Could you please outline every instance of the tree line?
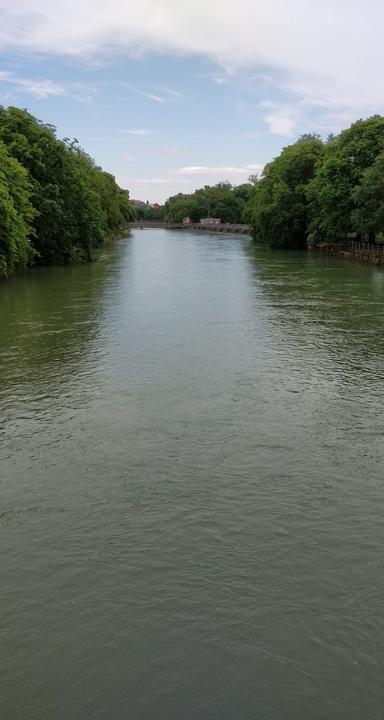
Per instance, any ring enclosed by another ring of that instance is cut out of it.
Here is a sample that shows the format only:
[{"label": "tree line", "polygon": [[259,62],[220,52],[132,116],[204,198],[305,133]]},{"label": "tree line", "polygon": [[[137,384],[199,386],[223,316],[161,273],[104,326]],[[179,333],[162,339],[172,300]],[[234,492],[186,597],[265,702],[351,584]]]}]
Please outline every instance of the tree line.
[{"label": "tree line", "polygon": [[[145,205],[135,211],[138,217],[180,224],[186,216],[194,223],[205,217],[217,217],[224,223],[245,223],[250,225],[255,239],[272,247],[298,249],[306,247],[307,243],[334,242],[354,237],[375,241],[384,240],[384,117],[376,115],[366,120],[359,120],[336,136],[332,135],[324,142],[318,134],[307,134],[283,149],[279,156],[266,165],[260,178],[250,177],[248,182],[235,187],[228,181],[200,188],[189,194],[181,193],[169,198],[162,207]],[[117,233],[135,217],[127,191],[121,189],[111,174],[104,172],[74,140],[58,140],[54,127],[38,120],[26,111],[13,107],[0,107],[0,278],[31,264],[64,264],[80,259],[91,260],[93,249],[101,246],[106,238]]]},{"label": "tree line", "polygon": [[0,106],[0,278],[33,264],[66,264],[78,259],[91,260],[93,248],[100,247],[107,238],[116,233],[134,218],[128,193],[120,188],[111,174],[103,171],[79,145],[77,140],[58,140],[54,127],[37,119],[25,110],[13,107],[7,108]]},{"label": "tree line", "polygon": [[207,185],[189,194],[180,193],[169,198],[163,206],[150,206],[138,212],[138,219],[149,220],[161,220],[171,224],[180,223],[187,217],[195,224],[203,218],[212,217],[220,218],[223,223],[247,223],[249,219],[248,215],[250,199],[252,195],[253,187],[251,182],[235,186],[227,181],[211,186]]},{"label": "tree line", "polygon": [[250,219],[254,238],[277,248],[305,248],[308,242],[339,242],[349,238],[365,239],[371,242],[383,240],[384,230],[384,117],[376,115],[366,120],[359,120],[336,136],[332,135],[325,142],[316,134],[304,135],[295,143],[283,149],[280,155],[265,167],[261,178],[255,186]]},{"label": "tree line", "polygon": [[351,238],[361,238],[371,242],[384,240],[384,117],[376,115],[366,120],[359,120],[336,136],[331,134],[325,142],[318,134],[305,134],[296,142],[284,148],[278,157],[266,165],[260,179],[252,175],[248,182],[236,187],[227,182],[201,188],[190,194],[180,193],[168,199],[162,207],[147,208],[146,219],[163,220],[170,223],[181,223],[186,216],[194,223],[208,216],[220,218],[223,223],[245,223],[251,225],[252,235],[256,240],[277,248],[300,249],[307,247],[307,243],[336,242]]}]

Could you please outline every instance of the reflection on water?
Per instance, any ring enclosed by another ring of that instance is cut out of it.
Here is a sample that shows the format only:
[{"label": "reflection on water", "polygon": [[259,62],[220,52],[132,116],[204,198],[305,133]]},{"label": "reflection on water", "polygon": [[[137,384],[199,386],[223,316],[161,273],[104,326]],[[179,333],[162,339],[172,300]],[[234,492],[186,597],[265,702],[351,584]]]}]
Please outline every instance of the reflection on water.
[{"label": "reflection on water", "polygon": [[281,254],[254,247],[244,238],[152,230],[142,231],[104,251],[94,265],[41,270],[0,285],[0,414],[2,585],[1,717],[24,720],[66,720],[70,718],[161,718],[280,719],[379,718],[382,710],[381,667],[383,509],[383,276],[382,270],[313,254]]},{"label": "reflection on water", "polygon": [[[293,255],[289,260],[280,254],[271,258],[271,252],[258,248],[250,248],[250,258],[257,278],[262,282],[264,291],[271,300],[274,310],[280,310],[280,323],[283,324],[285,319],[290,324],[292,332],[302,333],[302,339],[311,342],[327,345],[329,350],[341,355],[346,360],[349,352],[356,353],[356,362],[364,369],[366,360],[372,357],[374,363],[376,355],[384,350],[384,337],[377,331],[384,319],[383,293],[384,289],[384,274],[381,268],[333,259],[314,252],[303,255]],[[269,257],[267,263],[259,262],[265,256]]]}]

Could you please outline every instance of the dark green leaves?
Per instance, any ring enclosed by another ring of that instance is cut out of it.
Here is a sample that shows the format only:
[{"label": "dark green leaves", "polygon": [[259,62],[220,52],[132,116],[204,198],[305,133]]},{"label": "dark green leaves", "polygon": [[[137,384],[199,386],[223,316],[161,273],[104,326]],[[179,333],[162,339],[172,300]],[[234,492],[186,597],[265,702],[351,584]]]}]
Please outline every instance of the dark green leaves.
[{"label": "dark green leaves", "polygon": [[7,109],[0,107],[0,139],[2,149],[0,154],[1,170],[0,176],[1,200],[0,274],[6,275],[34,258],[34,262],[44,264],[73,262],[77,258],[90,260],[93,248],[100,246],[107,237],[117,232],[132,219],[133,215],[127,192],[121,191],[112,175],[104,172],[82,150],[76,141],[61,141],[56,138],[55,128],[40,122],[26,111],[11,107]]},{"label": "dark green leaves", "polygon": [[295,144],[284,149],[277,158],[265,167],[262,179],[256,184],[251,216],[251,222],[254,236],[257,240],[267,243],[272,247],[296,249],[305,247],[309,226],[309,205],[307,197],[308,184],[314,176],[317,167],[323,155],[323,142],[316,136],[306,135]]},{"label": "dark green leaves", "polygon": [[384,117],[374,116],[366,120],[360,120],[336,137],[332,135],[324,145],[317,135],[305,135],[296,143],[284,149],[280,155],[265,168],[262,179],[256,186],[251,218],[255,238],[273,247],[288,248],[302,248],[306,246],[309,236],[314,243],[323,240],[337,241],[359,234],[372,241],[377,233],[384,231],[384,158]]},{"label": "dark green leaves", "polygon": [[9,155],[4,144],[0,142],[0,278],[6,277],[16,269],[25,267],[34,254],[28,238],[32,236],[32,224],[35,214],[30,201],[32,190],[27,173],[20,163]]}]

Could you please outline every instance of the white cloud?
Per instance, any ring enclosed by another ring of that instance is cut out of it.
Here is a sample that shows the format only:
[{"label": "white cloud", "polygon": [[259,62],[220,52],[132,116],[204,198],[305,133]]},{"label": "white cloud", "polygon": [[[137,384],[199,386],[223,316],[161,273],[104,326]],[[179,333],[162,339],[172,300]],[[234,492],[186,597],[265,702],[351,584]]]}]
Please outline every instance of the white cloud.
[{"label": "white cloud", "polygon": [[[14,73],[6,71],[0,71],[0,83],[6,83],[13,86],[14,92],[30,95],[38,99],[46,99],[52,96],[65,96],[74,100],[87,103],[93,101],[97,92],[97,87],[76,82],[70,83],[67,87],[61,84],[52,81],[48,79],[36,79],[19,76]],[[12,93],[7,93],[3,98],[9,96],[9,100],[13,97]]]},{"label": "white cloud", "polygon": [[166,102],[164,98],[154,94],[143,91],[141,91],[140,94],[141,95],[153,101],[154,102],[161,103],[161,104]]},{"label": "white cloud", "polygon": [[248,175],[262,172],[263,166],[260,164],[250,164],[245,166],[193,166],[183,167],[176,170],[176,174],[185,175],[196,175],[201,176],[212,175],[224,177],[226,174],[231,175]]},{"label": "white cloud", "polygon": [[269,127],[272,134],[279,135],[285,137],[291,137],[294,135],[294,131],[296,127],[296,123],[294,119],[288,115],[280,111],[276,110],[270,112],[265,115],[265,121]]},{"label": "white cloud", "polygon": [[8,83],[26,93],[35,96],[33,97],[44,99],[50,96],[60,96],[68,94],[67,90],[64,86],[46,79],[38,80],[18,76],[13,73],[6,71],[0,71],[0,82]]},{"label": "white cloud", "polygon": [[167,198],[180,192],[187,193],[193,192],[197,188],[202,187],[207,184],[211,185],[221,181],[229,180],[232,184],[237,185],[246,182],[250,173],[245,173],[244,176],[238,175],[231,177],[219,175],[215,177],[211,175],[201,176],[197,179],[196,176],[178,176],[140,177],[138,178],[126,175],[124,172],[116,177],[121,186],[129,188],[131,197],[143,198],[147,199],[151,202],[164,202]]},{"label": "white cloud", "polygon": [[133,183],[150,185],[155,184],[155,185],[162,184],[167,184],[169,181],[169,179],[160,177],[152,177],[147,178],[133,178],[131,182]]},{"label": "white cloud", "polygon": [[172,88],[164,87],[159,88],[149,91],[138,88],[130,83],[122,82],[121,86],[128,90],[136,93],[141,96],[149,99],[153,101],[158,103],[163,104],[167,102],[171,102],[175,103],[184,98],[184,96],[178,91]]},{"label": "white cloud", "polygon": [[89,103],[94,101],[99,91],[99,88],[92,85],[79,82],[72,82],[69,87],[68,93],[72,98],[85,103]]},{"label": "white cloud", "polygon": [[166,95],[168,95],[171,99],[175,100],[179,100],[184,99],[184,95],[180,92],[176,90],[173,88],[166,87],[162,87],[158,90]]},{"label": "white cloud", "polygon": [[269,101],[264,101],[259,105],[267,110],[264,116],[264,120],[272,134],[288,137],[292,137],[300,120],[300,113],[298,107],[295,105],[286,105]]},{"label": "white cloud", "polygon": [[180,192],[193,192],[196,188],[215,184],[222,181],[228,181],[235,185],[246,182],[250,174],[261,174],[263,166],[260,164],[241,167],[223,166],[219,167],[205,166],[182,168],[160,177],[132,177],[122,176],[117,179],[123,187],[130,187],[131,197],[144,197],[153,202],[164,202],[167,198]]},{"label": "white cloud", "polygon": [[123,173],[117,178],[121,186],[130,188],[131,197],[147,198],[152,202],[164,202],[167,198],[180,192],[191,193],[197,188],[227,180],[234,185],[238,185],[247,182],[249,175],[262,174],[263,164],[251,164],[243,166],[194,166],[179,168],[160,176],[148,177],[137,177]]},{"label": "white cloud", "polygon": [[[129,3],[124,0],[65,0],[12,0],[0,0],[0,47],[3,51],[10,48],[89,57],[103,49],[108,52],[124,50],[136,56],[151,51],[199,54],[209,58],[228,70],[240,67],[273,68],[284,72],[284,85],[302,97],[312,97],[325,102],[335,102],[338,107],[354,106],[356,114],[362,110],[383,109],[382,76],[384,49],[381,38],[384,21],[384,6],[381,0],[370,0],[363,6],[360,0],[273,0],[266,2],[260,0],[222,0],[219,13],[217,3],[200,0],[143,0],[139,3]],[[55,93],[55,87],[43,84],[39,93]]]},{"label": "white cloud", "polygon": [[122,132],[130,135],[142,137],[150,135],[156,134],[156,131],[145,129],[127,129],[120,131]]},{"label": "white cloud", "polygon": [[214,83],[218,85],[223,85],[227,83],[229,79],[229,74],[226,74],[220,75],[217,73],[203,73],[198,76],[204,79],[209,80]]}]

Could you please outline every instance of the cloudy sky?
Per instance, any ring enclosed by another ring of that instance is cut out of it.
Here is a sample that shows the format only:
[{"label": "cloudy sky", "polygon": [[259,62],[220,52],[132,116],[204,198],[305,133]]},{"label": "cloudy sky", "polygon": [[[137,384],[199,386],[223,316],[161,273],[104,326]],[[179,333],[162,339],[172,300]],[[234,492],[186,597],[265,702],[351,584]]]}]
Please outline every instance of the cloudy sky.
[{"label": "cloudy sky", "polygon": [[125,187],[131,190],[131,197],[160,202],[171,194],[227,179],[239,184],[303,132],[315,130],[326,136],[355,120],[384,110],[382,29],[384,25],[384,5],[381,0],[254,0],[56,0],[0,0],[0,102],[28,108],[35,116],[57,126],[59,136],[77,137],[86,150]]}]

